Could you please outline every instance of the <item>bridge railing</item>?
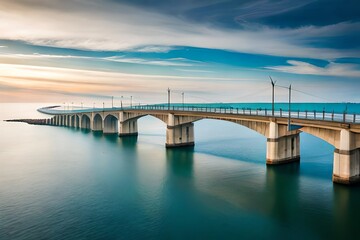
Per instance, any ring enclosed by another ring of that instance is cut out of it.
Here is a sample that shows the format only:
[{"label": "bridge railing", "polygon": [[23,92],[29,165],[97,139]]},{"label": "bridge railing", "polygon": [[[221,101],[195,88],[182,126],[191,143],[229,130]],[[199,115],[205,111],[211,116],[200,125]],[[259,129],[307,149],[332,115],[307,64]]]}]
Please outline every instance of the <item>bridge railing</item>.
[{"label": "bridge railing", "polygon": [[[273,115],[271,109],[258,108],[254,109],[250,108],[219,107],[187,106],[173,106],[161,105],[139,105],[126,109],[152,110],[163,110],[165,111],[170,110],[177,111],[200,112],[205,112],[210,113],[242,115],[255,116],[266,116],[280,117],[289,118],[289,111],[287,110],[279,109],[275,110]],[[290,113],[290,117],[296,119],[302,119],[319,120],[336,122],[353,123],[360,123],[360,114],[354,114],[345,112],[341,113],[321,111],[311,110],[299,111],[301,110],[291,110]]]}]

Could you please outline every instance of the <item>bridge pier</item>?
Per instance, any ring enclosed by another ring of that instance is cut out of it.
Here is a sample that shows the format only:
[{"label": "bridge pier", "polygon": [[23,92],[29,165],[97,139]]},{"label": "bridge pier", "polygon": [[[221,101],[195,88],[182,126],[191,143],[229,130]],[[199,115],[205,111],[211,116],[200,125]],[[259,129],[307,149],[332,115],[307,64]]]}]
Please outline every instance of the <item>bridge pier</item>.
[{"label": "bridge pier", "polygon": [[285,125],[280,125],[274,122],[269,122],[269,136],[267,139],[267,145],[266,164],[271,165],[277,164],[281,164],[298,161],[300,160],[300,137],[299,132],[295,131],[296,132],[288,132]]},{"label": "bridge pier", "polygon": [[168,114],[168,121],[166,133],[166,147],[168,148],[175,147],[190,146],[194,146],[194,123],[188,117],[178,116],[174,116],[174,114]]},{"label": "bridge pier", "polygon": [[120,126],[119,137],[130,136],[137,136],[138,134],[137,118],[132,120],[128,120],[124,122],[120,122]]},{"label": "bridge pier", "polygon": [[119,137],[132,136],[137,136],[138,134],[138,128],[137,123],[138,115],[127,112],[120,112],[119,115],[120,122],[119,131]]},{"label": "bridge pier", "polygon": [[340,131],[340,137],[339,148],[334,149],[333,173],[332,181],[336,183],[347,184],[351,184],[360,182],[360,148],[356,144],[356,134],[351,132],[345,128]]},{"label": "bridge pier", "polygon": [[194,146],[194,123],[188,123],[184,124],[175,126],[167,126],[166,135],[166,147],[169,148],[173,147],[190,146]]}]

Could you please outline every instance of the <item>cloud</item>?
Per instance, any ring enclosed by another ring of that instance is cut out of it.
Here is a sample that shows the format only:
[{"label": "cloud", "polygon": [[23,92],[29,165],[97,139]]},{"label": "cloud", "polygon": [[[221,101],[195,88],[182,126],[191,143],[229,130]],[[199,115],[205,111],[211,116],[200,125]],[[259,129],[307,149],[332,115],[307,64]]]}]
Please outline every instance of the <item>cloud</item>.
[{"label": "cloud", "polygon": [[110,1],[105,3],[97,0],[85,0],[51,1],[36,0],[22,1],[3,0],[0,12],[0,30],[2,39],[21,40],[37,45],[54,46],[58,47],[95,50],[126,50],[137,49],[141,51],[166,51],[173,46],[188,46],[226,50],[266,55],[331,59],[343,57],[358,57],[360,54],[358,50],[340,50],[323,48],[309,47],[308,43],[315,37],[338,36],[349,30],[353,32],[360,30],[360,24],[348,22],[323,27],[307,26],[295,29],[281,29],[258,26],[251,28],[228,29],[218,28],[202,23],[195,23],[182,18],[149,11],[144,9]]},{"label": "cloud", "polygon": [[296,74],[315,75],[329,76],[350,77],[355,77],[360,78],[360,70],[358,65],[354,64],[337,63],[331,62],[324,67],[315,66],[315,65],[306,62],[291,60],[286,61],[291,66],[278,66],[266,67],[266,69],[274,70],[276,71]]},{"label": "cloud", "polygon": [[44,54],[34,53],[32,54],[0,54],[0,57],[10,58],[23,59],[47,59],[51,58],[60,59],[89,59],[93,57],[80,56],[70,55],[64,55],[48,54]]},{"label": "cloud", "polygon": [[[94,95],[103,96],[132,95],[147,101],[162,102],[166,97],[166,90],[168,86],[175,91],[177,89],[186,92],[200,91],[204,95],[210,95],[215,94],[221,89],[224,94],[225,98],[229,97],[231,92],[237,96],[237,91],[233,92],[241,82],[247,83],[253,82],[252,86],[244,86],[244,90],[263,83],[256,82],[252,79],[242,78],[225,78],[207,77],[185,76],[159,75],[153,75],[133,74],[118,72],[73,69],[54,67],[45,67],[15,64],[0,64],[0,85],[7,89],[26,89],[37,93],[41,92],[44,94],[55,93],[71,95],[86,96]],[[14,99],[26,99],[20,91]],[[9,101],[9,99],[0,96],[0,102]],[[28,99],[34,99],[39,96],[29,96]]]},{"label": "cloud", "polygon": [[166,66],[195,66],[193,65],[200,63],[197,61],[195,61],[183,58],[174,58],[163,60],[162,59],[152,60],[140,58],[130,58],[123,56],[114,56],[110,57],[102,58],[104,60],[118,62],[124,63],[141,64],[149,65]]},{"label": "cloud", "polygon": [[132,49],[129,49],[133,52],[143,52],[148,53],[146,52],[157,53],[166,53],[172,50],[176,49],[176,48],[168,46],[145,46],[136,48]]}]

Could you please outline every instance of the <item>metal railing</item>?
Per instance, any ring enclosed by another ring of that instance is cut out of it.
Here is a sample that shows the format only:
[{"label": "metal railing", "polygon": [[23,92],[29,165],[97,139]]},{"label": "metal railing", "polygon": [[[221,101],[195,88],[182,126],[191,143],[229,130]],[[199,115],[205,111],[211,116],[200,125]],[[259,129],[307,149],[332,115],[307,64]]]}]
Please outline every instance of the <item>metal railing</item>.
[{"label": "metal railing", "polygon": [[[179,106],[157,105],[137,105],[137,106],[118,108],[120,107],[108,108],[88,108],[73,110],[57,110],[53,108],[42,108],[37,110],[41,112],[49,114],[69,114],[84,113],[106,111],[115,111],[138,110],[170,111],[177,111],[196,112],[220,114],[242,115],[251,116],[278,117],[285,118],[289,118],[289,112],[280,108],[275,110],[272,116],[272,109],[260,108],[249,108],[219,107],[188,105]],[[357,114],[344,112],[341,113],[337,112],[331,112],[311,110],[292,110],[290,114],[290,118],[295,119],[304,119],[348,123],[360,123],[360,113]]]},{"label": "metal railing", "polygon": [[[151,110],[176,111],[199,112],[226,114],[254,116],[277,117],[289,118],[289,113],[287,110],[279,109],[274,111],[274,115],[272,115],[272,109],[256,108],[255,109],[249,108],[220,107],[210,107],[188,106],[173,106],[169,107],[164,105],[142,105],[138,106],[134,106],[126,109],[143,110]],[[311,111],[306,110],[302,111],[298,110],[292,110],[290,113],[290,118],[297,119],[321,120],[326,121],[336,122],[353,123],[360,123],[360,114],[354,114],[345,112],[341,113],[330,112],[313,110]]]}]

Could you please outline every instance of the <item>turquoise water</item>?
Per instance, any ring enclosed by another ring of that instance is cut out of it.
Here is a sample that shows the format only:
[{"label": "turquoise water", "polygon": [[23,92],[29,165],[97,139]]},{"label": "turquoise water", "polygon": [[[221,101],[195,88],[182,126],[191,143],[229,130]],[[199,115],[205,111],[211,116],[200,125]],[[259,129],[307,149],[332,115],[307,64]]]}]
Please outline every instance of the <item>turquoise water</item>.
[{"label": "turquoise water", "polygon": [[[195,123],[196,144],[194,148],[168,149],[164,148],[166,125],[159,120],[149,116],[139,119],[139,137],[119,138],[115,135],[107,135],[61,127],[27,125],[23,123],[0,122],[0,239],[218,239],[282,238],[293,239],[338,239],[355,238],[358,234],[358,217],[360,213],[360,187],[333,184],[331,180],[333,147],[319,139],[307,134],[301,133],[301,163],[267,167],[265,163],[266,140],[263,136],[234,123],[212,120],[203,120]],[[37,118],[48,117],[35,110],[48,104],[0,104],[0,119],[19,118]]]}]

